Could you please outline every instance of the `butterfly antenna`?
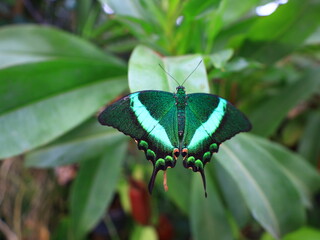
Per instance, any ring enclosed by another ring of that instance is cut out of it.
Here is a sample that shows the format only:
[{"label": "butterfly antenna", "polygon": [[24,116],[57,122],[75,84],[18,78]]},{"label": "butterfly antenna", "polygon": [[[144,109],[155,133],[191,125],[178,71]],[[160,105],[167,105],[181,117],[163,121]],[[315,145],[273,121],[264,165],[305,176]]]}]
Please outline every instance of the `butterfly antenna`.
[{"label": "butterfly antenna", "polygon": [[188,76],[183,82],[181,85],[182,87],[183,85],[188,79],[197,69],[202,62],[202,59],[201,59],[196,67]]},{"label": "butterfly antenna", "polygon": [[169,73],[165,70],[161,64],[159,64],[160,68],[167,74],[180,86],[179,82]]}]

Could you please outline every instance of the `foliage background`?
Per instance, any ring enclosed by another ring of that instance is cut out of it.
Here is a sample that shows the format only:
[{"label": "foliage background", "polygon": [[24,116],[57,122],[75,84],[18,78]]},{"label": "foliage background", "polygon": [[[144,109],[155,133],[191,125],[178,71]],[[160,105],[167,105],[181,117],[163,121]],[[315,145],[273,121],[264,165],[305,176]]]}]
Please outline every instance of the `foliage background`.
[{"label": "foliage background", "polygon": [[[269,16],[258,16],[257,7],[273,2],[264,0],[228,0],[182,1],[178,0],[74,1],[63,0],[53,1],[7,0],[0,2],[0,159],[2,159],[0,173],[0,238],[5,239],[268,239],[320,239],[319,195],[320,91],[319,69],[320,57],[320,1],[314,0],[273,1],[279,7]],[[154,88],[173,92],[176,84],[157,66],[160,62],[177,80],[184,79],[199,61],[202,56],[204,63],[185,84],[187,92],[210,92],[226,98],[247,114],[254,127],[250,134],[242,134],[223,144],[219,152],[206,167],[208,178],[208,199],[204,198],[200,178],[178,165],[168,172],[169,192],[163,192],[159,173],[156,189],[151,197],[147,194],[145,184],[151,174],[151,167],[129,139],[115,130],[97,125],[96,116],[103,106],[130,91]]]}]

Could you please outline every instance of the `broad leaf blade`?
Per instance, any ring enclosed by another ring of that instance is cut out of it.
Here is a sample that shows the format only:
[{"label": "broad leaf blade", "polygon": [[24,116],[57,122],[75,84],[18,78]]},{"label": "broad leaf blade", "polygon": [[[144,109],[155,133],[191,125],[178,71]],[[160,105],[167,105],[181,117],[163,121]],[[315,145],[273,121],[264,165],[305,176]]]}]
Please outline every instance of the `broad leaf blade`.
[{"label": "broad leaf blade", "polygon": [[58,59],[60,60],[55,60],[37,63],[31,63],[8,68],[0,70],[0,100],[3,104],[0,105],[0,114],[3,114],[7,111],[13,111],[31,103],[37,102],[50,97],[78,88],[83,87],[97,81],[110,79],[116,77],[124,76],[126,72],[125,66],[121,64],[115,64],[107,61],[87,60],[71,60]]},{"label": "broad leaf blade", "polygon": [[299,145],[298,152],[311,163],[316,166],[318,162],[318,160],[320,156],[320,123],[320,111],[313,113],[309,117],[306,126],[306,128],[300,140]]},{"label": "broad leaf blade", "polygon": [[305,220],[305,215],[301,201],[297,191],[291,181],[284,175],[274,157],[264,150],[255,146],[254,138],[248,141],[249,135],[244,133],[221,145],[219,152],[216,157],[220,163],[229,173],[234,179],[238,185],[249,208],[254,218],[270,233],[275,237],[278,238],[291,231],[301,226]]},{"label": "broad leaf blade", "polygon": [[115,97],[126,88],[125,82],[120,79],[113,79],[104,81],[96,82],[89,85],[67,91],[62,92],[58,95],[56,95],[39,100],[36,102],[31,102],[26,105],[0,115],[0,147],[0,159],[22,153],[49,142],[75,127],[87,119],[96,112],[98,108]]},{"label": "broad leaf blade", "polygon": [[[167,179],[168,189],[167,193],[166,193],[171,200],[185,215],[189,215],[190,211],[190,188],[192,175],[193,173],[187,169],[186,169],[178,162],[175,167],[174,169],[168,169],[167,172]],[[163,188],[162,184],[161,182],[161,187],[159,183],[159,187]]]},{"label": "broad leaf blade", "polygon": [[300,156],[290,151],[278,144],[268,142],[269,141],[259,137],[250,136],[248,139],[248,134],[242,137],[247,139],[247,141],[254,141],[256,144],[256,148],[259,148],[267,154],[269,154],[279,163],[279,167],[282,171],[294,185],[297,191],[299,192],[301,200],[306,207],[312,207],[312,197],[315,192],[320,189],[320,174],[313,168]]},{"label": "broad leaf blade", "polygon": [[316,228],[305,226],[294,232],[289,234],[282,239],[285,240],[316,240],[320,239],[320,233],[319,228]]},{"label": "broad leaf blade", "polygon": [[[151,49],[143,46],[136,47],[131,56],[129,63],[129,86],[132,92],[143,90],[160,90],[174,92],[178,84],[182,84],[187,77],[197,66],[201,59],[200,55],[190,55],[182,57],[162,57]],[[184,85],[186,88],[187,93],[196,92],[209,92],[207,77],[205,68],[203,62],[194,73],[189,78]],[[167,72],[171,74],[178,82],[177,83],[159,67],[159,63],[163,66]]]},{"label": "broad leaf blade", "polygon": [[126,141],[119,142],[109,142],[109,146],[106,148],[106,152],[101,157],[85,161],[80,166],[80,170],[72,188],[70,205],[71,206],[72,232],[74,239],[81,239],[87,232],[91,230],[103,215],[110,203],[111,202],[121,169],[125,154],[127,145]]},{"label": "broad leaf blade", "polygon": [[289,111],[299,103],[304,100],[305,100],[313,94],[319,91],[320,86],[320,82],[318,78],[320,71],[316,69],[308,72],[300,79],[286,88],[279,92],[278,94],[266,101],[252,112],[249,115],[249,119],[251,120],[253,127],[252,132],[267,137],[273,134],[279,126],[286,116]]},{"label": "broad leaf blade", "polygon": [[53,167],[70,164],[92,159],[101,156],[105,150],[110,144],[110,142],[119,142],[126,138],[124,135],[111,128],[107,128],[100,125],[95,118],[84,126],[77,127],[69,133],[48,146],[27,153],[25,159],[25,163],[27,167]]},{"label": "broad leaf blade", "polygon": [[258,18],[251,27],[247,34],[247,41],[242,48],[240,54],[246,57],[255,59],[265,63],[272,63],[287,55],[298,48],[315,30],[318,27],[320,19],[319,10],[320,12],[320,6],[318,1],[309,0],[305,1],[295,0],[291,0],[286,4],[282,5],[272,14],[268,16]]},{"label": "broad leaf blade", "polygon": [[20,26],[13,26],[1,28],[0,33],[0,69],[3,68],[19,64],[51,60],[59,58],[60,59],[66,59],[73,60],[78,59],[89,60],[111,61],[118,64],[120,61],[108,56],[93,45],[76,36],[48,26],[30,25],[22,25]]},{"label": "broad leaf blade", "polygon": [[210,174],[207,174],[208,181],[207,182],[207,189],[208,195],[206,199],[204,196],[204,192],[200,176],[194,174],[192,180],[191,192],[190,201],[191,206],[190,213],[190,220],[192,235],[194,239],[198,240],[207,239],[209,235],[211,239],[217,239],[221,240],[226,239],[232,239],[232,235],[230,225],[228,224],[227,217],[224,207],[219,197],[215,186],[213,182],[210,178]]},{"label": "broad leaf blade", "polygon": [[241,229],[246,226],[252,217],[242,194],[237,183],[235,181],[233,177],[226,170],[223,166],[221,166],[220,162],[213,159],[210,167],[214,169],[220,188],[226,203],[235,220]]}]

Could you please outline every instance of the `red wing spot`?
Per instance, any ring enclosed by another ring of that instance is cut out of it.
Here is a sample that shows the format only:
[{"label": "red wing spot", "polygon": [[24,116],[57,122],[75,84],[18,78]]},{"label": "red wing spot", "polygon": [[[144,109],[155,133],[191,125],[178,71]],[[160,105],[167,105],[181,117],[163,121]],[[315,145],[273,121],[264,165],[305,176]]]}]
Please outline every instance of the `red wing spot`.
[{"label": "red wing spot", "polygon": [[182,153],[182,157],[185,159],[188,153],[188,149],[187,148],[183,148]]},{"label": "red wing spot", "polygon": [[173,151],[173,155],[176,160],[180,154],[180,152],[178,148],[175,148]]}]

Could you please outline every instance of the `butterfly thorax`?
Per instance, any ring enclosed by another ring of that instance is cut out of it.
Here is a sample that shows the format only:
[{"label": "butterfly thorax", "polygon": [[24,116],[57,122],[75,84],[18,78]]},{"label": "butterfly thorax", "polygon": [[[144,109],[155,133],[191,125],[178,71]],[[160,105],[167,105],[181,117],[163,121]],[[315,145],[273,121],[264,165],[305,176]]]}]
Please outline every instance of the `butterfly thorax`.
[{"label": "butterfly thorax", "polygon": [[183,137],[185,126],[185,109],[187,102],[187,98],[184,87],[182,86],[178,86],[176,89],[177,91],[175,95],[176,101],[177,111],[178,117],[177,115],[178,123],[178,133],[180,141],[184,138]]}]

